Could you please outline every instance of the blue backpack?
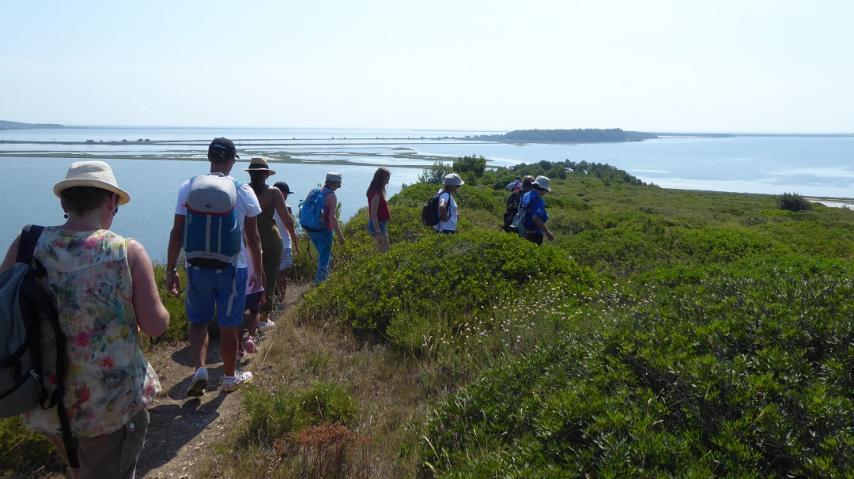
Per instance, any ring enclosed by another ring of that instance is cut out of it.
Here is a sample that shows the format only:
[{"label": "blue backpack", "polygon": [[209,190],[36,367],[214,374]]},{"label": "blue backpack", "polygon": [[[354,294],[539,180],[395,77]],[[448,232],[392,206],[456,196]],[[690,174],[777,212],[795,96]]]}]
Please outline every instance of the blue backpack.
[{"label": "blue backpack", "polygon": [[183,246],[188,263],[199,267],[221,269],[234,264],[234,260],[241,250],[243,235],[236,213],[237,192],[241,185],[238,181],[216,174],[205,174],[190,179],[190,191],[184,205],[187,210],[185,222]]},{"label": "blue backpack", "polygon": [[325,199],[327,191],[320,188],[314,188],[308,194],[305,200],[300,204],[299,215],[299,222],[301,227],[308,231],[324,231],[327,227],[324,216],[325,210]]}]

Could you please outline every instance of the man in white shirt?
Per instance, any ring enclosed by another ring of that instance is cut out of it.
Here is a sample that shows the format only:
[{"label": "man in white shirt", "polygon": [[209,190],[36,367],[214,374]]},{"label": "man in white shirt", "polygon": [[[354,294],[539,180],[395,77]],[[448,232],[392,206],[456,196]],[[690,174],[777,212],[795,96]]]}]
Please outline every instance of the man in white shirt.
[{"label": "man in white shirt", "polygon": [[[189,333],[192,357],[196,369],[187,395],[193,397],[203,395],[208,383],[208,374],[205,364],[208,343],[207,322],[211,320],[216,307],[220,333],[220,351],[224,367],[223,390],[231,392],[252,378],[251,372],[236,372],[239,332],[243,318],[247,280],[246,246],[250,252],[248,258],[254,265],[252,276],[247,279],[249,284],[263,284],[260,241],[255,218],[261,211],[258,199],[249,185],[238,183],[234,212],[241,229],[245,232],[246,244],[233,260],[233,264],[219,268],[187,265],[188,286],[186,296],[186,307],[190,324]],[[190,191],[192,180],[188,180],[180,188],[176,206],[173,227],[170,234],[167,258],[167,289],[176,295],[180,293],[180,284],[176,267],[177,260],[184,243],[185,221],[187,214],[186,202]],[[214,138],[209,147],[210,173],[232,179],[229,174],[238,156],[233,142],[225,138]]]}]

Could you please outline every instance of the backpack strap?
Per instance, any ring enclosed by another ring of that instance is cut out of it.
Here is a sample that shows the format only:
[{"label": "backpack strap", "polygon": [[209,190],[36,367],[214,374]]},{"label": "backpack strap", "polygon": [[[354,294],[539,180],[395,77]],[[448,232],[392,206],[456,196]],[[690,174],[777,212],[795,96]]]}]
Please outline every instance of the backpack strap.
[{"label": "backpack strap", "polygon": [[17,252],[16,261],[20,263],[24,263],[29,264],[33,256],[38,239],[44,229],[44,226],[32,225],[27,225],[22,230],[19,241]]},{"label": "backpack strap", "polygon": [[[80,468],[77,452],[77,448],[74,442],[67,413],[63,401],[65,389],[64,380],[67,373],[67,349],[64,335],[59,324],[58,315],[53,298],[42,288],[26,288],[26,301],[22,301],[22,308],[33,308],[46,314],[39,314],[35,321],[30,321],[29,328],[32,340],[28,342],[32,351],[31,358],[34,368],[40,375],[41,388],[39,399],[42,409],[48,409],[56,405],[62,438],[70,466],[76,469]],[[56,388],[52,394],[48,395],[44,383],[41,340],[41,319],[46,319],[53,329],[57,348],[56,371]],[[30,270],[27,274],[35,278],[44,277],[47,272],[41,263],[33,257],[36,245],[44,227],[35,225],[28,225],[23,228],[20,237],[16,261],[30,265]],[[23,317],[35,317],[33,313]]]}]

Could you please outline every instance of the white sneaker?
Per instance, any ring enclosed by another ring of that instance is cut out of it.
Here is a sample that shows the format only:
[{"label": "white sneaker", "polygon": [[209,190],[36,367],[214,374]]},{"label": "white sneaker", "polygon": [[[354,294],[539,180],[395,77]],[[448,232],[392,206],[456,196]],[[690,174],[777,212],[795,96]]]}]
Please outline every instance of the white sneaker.
[{"label": "white sneaker", "polygon": [[269,321],[260,322],[256,328],[260,331],[267,331],[274,328],[276,326],[274,322],[267,320]]},{"label": "white sneaker", "polygon": [[253,376],[251,372],[246,371],[242,372],[237,372],[235,376],[224,376],[223,379],[222,389],[226,392],[232,392],[238,389],[241,385],[245,383],[250,382]]},{"label": "white sneaker", "polygon": [[187,397],[199,397],[203,395],[208,384],[208,373],[206,367],[201,367],[195,371],[191,385],[187,392]]}]

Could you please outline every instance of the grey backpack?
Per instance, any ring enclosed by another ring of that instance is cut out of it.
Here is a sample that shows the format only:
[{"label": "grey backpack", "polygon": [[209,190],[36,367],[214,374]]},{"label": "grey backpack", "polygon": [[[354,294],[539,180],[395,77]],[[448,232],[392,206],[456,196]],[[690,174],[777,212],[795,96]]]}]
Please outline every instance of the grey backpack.
[{"label": "grey backpack", "polygon": [[526,238],[528,230],[526,225],[527,205],[523,206],[522,204],[522,200],[520,199],[518,208],[516,213],[513,218],[509,228],[517,233],[521,236]]},{"label": "grey backpack", "polygon": [[[26,226],[20,236],[16,261],[13,267],[0,275],[0,418],[13,417],[39,407],[46,409],[55,407],[59,417],[62,435],[71,467],[79,467],[68,418],[63,403],[65,377],[67,370],[67,355],[65,337],[60,327],[54,299],[37,279],[46,275],[46,270],[33,255],[37,241],[44,228],[40,226]],[[46,387],[45,371],[54,371],[56,376],[56,386],[50,388]],[[44,344],[54,344],[56,351],[43,351],[43,338],[53,338]],[[44,324],[50,325],[52,331],[42,331]]]}]

